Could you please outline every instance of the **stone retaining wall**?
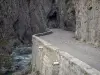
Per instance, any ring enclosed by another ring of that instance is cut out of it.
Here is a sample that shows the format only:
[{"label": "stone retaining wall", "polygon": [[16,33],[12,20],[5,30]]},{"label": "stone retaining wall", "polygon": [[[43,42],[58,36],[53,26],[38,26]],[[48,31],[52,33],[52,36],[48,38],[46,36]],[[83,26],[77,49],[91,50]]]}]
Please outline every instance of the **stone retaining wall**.
[{"label": "stone retaining wall", "polygon": [[61,50],[53,46],[47,42],[38,37],[34,35],[33,35],[32,39],[33,45],[33,49],[32,47],[33,51],[32,52],[33,58],[32,62],[33,66],[32,65],[34,71],[34,66],[36,71],[37,71],[42,75],[100,75],[100,72],[95,69],[91,67],[85,63],[81,61],[76,58],[75,58],[66,52],[60,51]]}]

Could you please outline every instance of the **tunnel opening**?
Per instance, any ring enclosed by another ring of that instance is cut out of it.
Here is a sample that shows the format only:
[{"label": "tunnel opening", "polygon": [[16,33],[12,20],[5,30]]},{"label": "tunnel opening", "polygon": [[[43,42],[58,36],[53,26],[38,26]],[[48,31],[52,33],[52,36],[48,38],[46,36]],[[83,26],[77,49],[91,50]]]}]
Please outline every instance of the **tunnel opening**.
[{"label": "tunnel opening", "polygon": [[55,2],[55,0],[52,0],[52,4],[56,3]]},{"label": "tunnel opening", "polygon": [[57,12],[55,12],[48,17],[50,21],[51,20],[57,20]]},{"label": "tunnel opening", "polygon": [[58,23],[57,17],[58,19],[57,11],[52,11],[54,12],[49,13],[47,18],[48,20],[48,25],[47,23],[48,28],[58,28],[58,24],[57,21]]}]

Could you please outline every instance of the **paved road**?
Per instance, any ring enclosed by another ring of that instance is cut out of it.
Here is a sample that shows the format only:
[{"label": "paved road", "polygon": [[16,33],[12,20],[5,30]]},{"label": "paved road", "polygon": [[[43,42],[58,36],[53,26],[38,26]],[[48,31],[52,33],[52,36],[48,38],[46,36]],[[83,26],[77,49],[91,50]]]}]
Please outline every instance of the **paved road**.
[{"label": "paved road", "polygon": [[68,53],[84,62],[96,69],[100,71],[100,48],[96,48],[91,45],[80,42],[76,40],[75,41],[74,34],[74,33],[67,31],[66,31],[59,29],[52,29],[53,33],[49,35],[41,36],[41,38],[45,40],[46,41],[47,41],[53,45],[59,48],[60,48],[60,50],[66,51]]}]

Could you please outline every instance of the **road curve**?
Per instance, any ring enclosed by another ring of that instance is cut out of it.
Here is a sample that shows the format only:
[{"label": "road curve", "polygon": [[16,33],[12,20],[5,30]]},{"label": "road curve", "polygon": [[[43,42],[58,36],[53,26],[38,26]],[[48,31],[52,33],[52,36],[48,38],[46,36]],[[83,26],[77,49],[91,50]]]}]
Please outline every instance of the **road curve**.
[{"label": "road curve", "polygon": [[42,36],[39,37],[41,38],[55,46],[59,48],[60,48],[60,50],[66,51],[68,53],[77,58],[86,63],[92,67],[100,71],[100,48],[96,48],[91,45],[81,42],[80,42],[76,40],[75,41],[74,34],[75,33],[67,31],[59,29],[52,29],[53,33],[48,35]]}]

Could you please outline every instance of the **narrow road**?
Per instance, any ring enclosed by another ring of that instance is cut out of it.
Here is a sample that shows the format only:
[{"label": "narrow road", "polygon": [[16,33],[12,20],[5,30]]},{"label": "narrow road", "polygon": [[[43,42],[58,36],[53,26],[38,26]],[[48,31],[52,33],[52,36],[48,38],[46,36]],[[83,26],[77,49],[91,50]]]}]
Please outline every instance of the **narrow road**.
[{"label": "narrow road", "polygon": [[49,35],[41,36],[40,37],[46,41],[59,48],[60,48],[60,50],[66,51],[68,53],[77,58],[86,63],[92,67],[100,71],[100,48],[96,48],[91,45],[81,42],[80,42],[76,40],[75,41],[74,34],[75,33],[67,31],[59,29],[52,29],[53,33]]}]

